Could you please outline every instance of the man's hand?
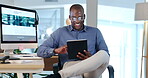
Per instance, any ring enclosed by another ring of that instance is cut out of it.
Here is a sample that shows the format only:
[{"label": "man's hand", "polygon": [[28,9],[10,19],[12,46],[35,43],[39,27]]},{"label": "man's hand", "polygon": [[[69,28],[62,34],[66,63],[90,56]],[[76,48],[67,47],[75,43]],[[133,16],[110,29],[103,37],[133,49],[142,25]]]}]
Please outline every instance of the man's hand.
[{"label": "man's hand", "polygon": [[79,52],[77,56],[79,58],[83,60],[88,58],[92,56],[91,53],[85,50],[84,49],[84,53],[87,55],[85,55]]},{"label": "man's hand", "polygon": [[60,48],[54,49],[54,53],[59,54],[63,54],[67,53],[67,45],[63,45],[65,46],[61,46]]}]

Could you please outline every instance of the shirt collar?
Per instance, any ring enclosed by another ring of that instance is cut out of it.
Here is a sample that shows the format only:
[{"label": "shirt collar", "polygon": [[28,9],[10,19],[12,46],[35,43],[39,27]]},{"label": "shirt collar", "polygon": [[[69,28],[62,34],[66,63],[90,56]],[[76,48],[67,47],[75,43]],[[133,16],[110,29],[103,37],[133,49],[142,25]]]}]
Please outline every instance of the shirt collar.
[{"label": "shirt collar", "polygon": [[[70,24],[69,26],[69,30],[72,31],[76,31]],[[87,27],[84,25],[84,29],[80,30],[83,32],[85,32]]]}]

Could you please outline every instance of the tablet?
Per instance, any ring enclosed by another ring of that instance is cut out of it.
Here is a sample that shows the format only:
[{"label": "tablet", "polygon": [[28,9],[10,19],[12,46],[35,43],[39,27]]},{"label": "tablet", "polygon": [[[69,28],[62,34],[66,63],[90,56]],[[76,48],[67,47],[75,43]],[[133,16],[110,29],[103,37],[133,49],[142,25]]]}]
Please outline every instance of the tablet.
[{"label": "tablet", "polygon": [[85,55],[84,50],[88,51],[87,50],[87,40],[86,39],[83,39],[79,40],[68,40],[67,42],[68,56],[69,59],[76,59],[81,60],[78,58],[77,57],[78,52],[80,52]]}]

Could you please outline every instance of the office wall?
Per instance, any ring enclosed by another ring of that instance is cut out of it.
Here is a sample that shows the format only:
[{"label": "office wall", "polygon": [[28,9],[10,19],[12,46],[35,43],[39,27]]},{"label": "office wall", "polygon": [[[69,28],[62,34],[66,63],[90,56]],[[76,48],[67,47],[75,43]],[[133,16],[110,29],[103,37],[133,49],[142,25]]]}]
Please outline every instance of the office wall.
[{"label": "office wall", "polygon": [[14,0],[0,0],[0,4],[5,4],[10,5],[14,5]]},{"label": "office wall", "polygon": [[[44,5],[53,6],[51,5],[56,6],[60,5],[58,6],[60,6],[66,3],[66,4],[77,3],[75,2],[80,3],[84,3],[87,1],[85,0],[57,0],[57,2],[45,2],[45,0],[14,0],[14,4],[18,6],[28,7],[31,6],[44,6],[42,5],[46,6]],[[53,1],[55,0],[52,0]],[[50,0],[50,1],[51,1],[51,0]]]},{"label": "office wall", "polygon": [[[49,6],[53,5],[57,5],[55,6],[65,4],[82,3],[86,3],[86,0],[56,0],[59,2],[45,2],[45,0],[14,0],[14,4],[20,6],[26,7],[31,6],[36,6],[47,5],[51,5]],[[120,7],[129,8],[133,8],[136,6],[131,6],[129,5],[133,5],[137,2],[140,2],[142,0],[98,0],[98,4],[101,5],[113,6]],[[7,0],[10,1],[12,0]],[[55,0],[51,0],[53,1]]]}]

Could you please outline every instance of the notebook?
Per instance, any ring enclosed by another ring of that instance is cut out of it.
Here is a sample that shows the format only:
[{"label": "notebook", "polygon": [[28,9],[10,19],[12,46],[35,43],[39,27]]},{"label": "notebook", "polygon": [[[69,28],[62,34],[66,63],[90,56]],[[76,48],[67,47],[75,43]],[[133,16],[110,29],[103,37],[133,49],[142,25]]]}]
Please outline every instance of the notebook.
[{"label": "notebook", "polygon": [[85,55],[84,50],[87,50],[87,40],[86,39],[82,39],[80,40],[68,40],[67,42],[68,56],[69,59],[76,59],[81,60],[78,58],[77,57],[78,52],[80,52]]}]

